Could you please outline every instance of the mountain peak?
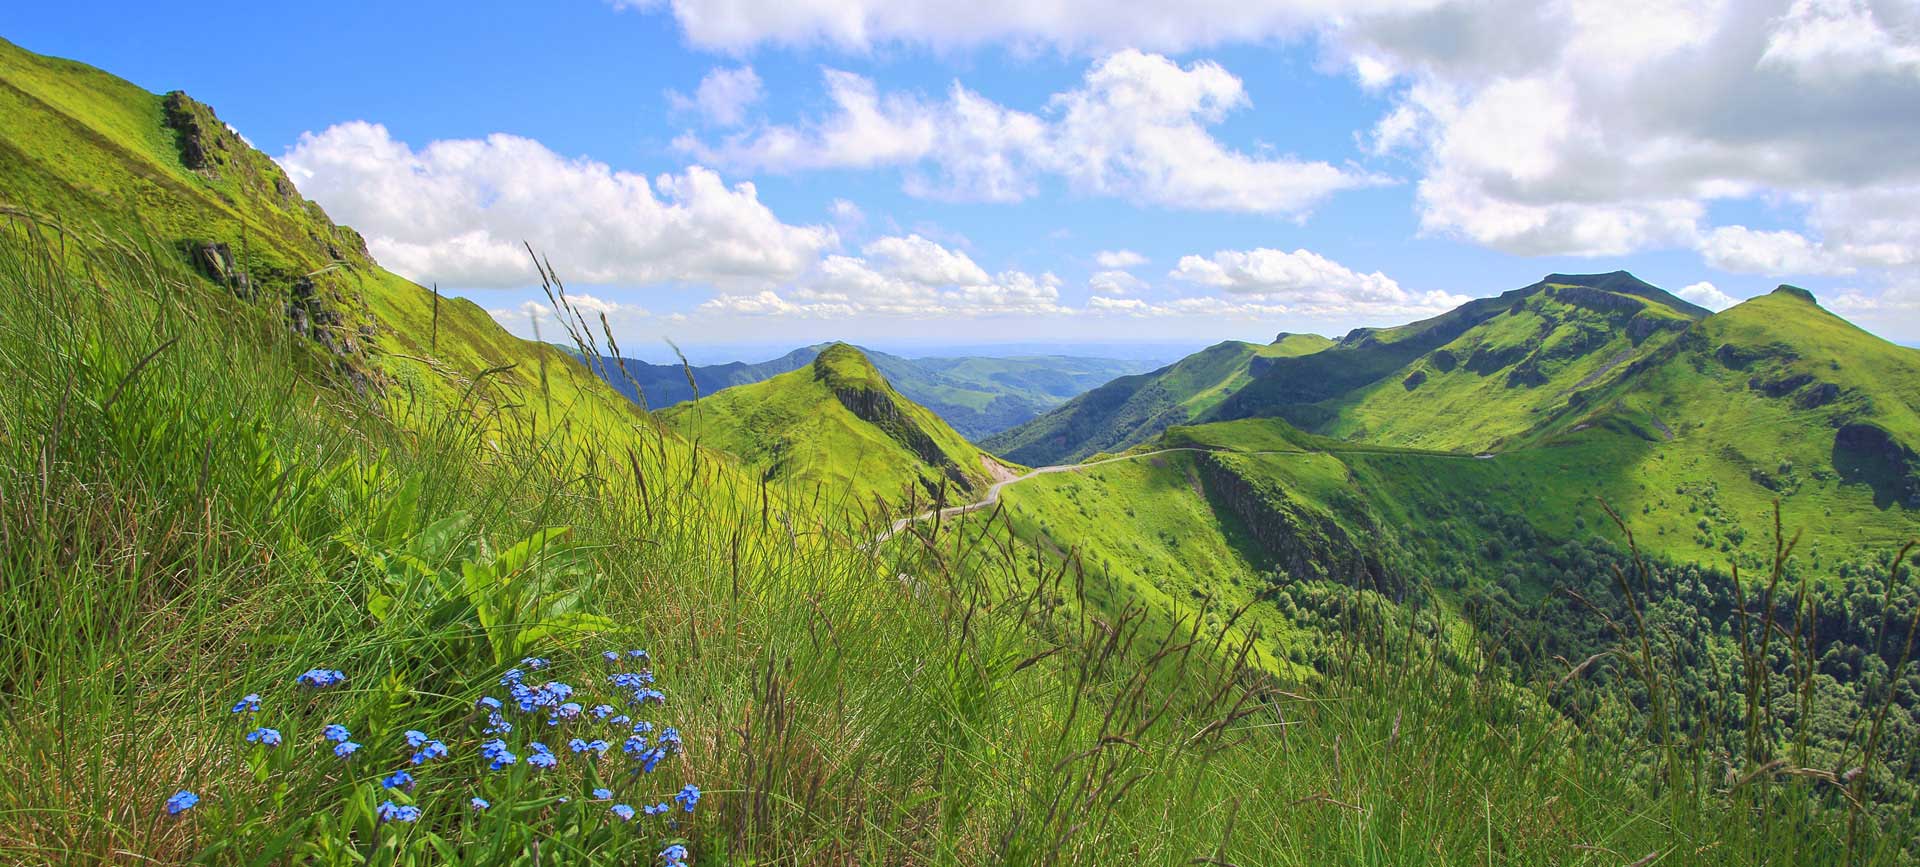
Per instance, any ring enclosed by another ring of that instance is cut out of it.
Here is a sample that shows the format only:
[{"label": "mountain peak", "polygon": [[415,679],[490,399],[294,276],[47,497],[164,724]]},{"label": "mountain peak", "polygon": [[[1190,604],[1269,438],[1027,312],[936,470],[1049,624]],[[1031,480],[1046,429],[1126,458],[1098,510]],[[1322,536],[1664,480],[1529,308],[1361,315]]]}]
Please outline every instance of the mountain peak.
[{"label": "mountain peak", "polygon": [[834,342],[823,347],[811,363],[815,378],[831,385],[872,388],[886,385],[886,381],[867,356],[859,348],[844,342]]},{"label": "mountain peak", "polygon": [[1781,284],[1768,294],[1792,297],[1811,304],[1818,304],[1816,297],[1809,290],[1788,284]]}]

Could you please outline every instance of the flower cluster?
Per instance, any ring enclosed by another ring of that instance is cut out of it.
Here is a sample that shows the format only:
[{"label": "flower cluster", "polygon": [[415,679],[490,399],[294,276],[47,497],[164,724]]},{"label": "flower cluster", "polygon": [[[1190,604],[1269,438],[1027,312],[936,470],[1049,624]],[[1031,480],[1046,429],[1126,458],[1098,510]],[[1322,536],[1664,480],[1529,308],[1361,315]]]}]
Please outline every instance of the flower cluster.
[{"label": "flower cluster", "polygon": [[[324,721],[310,744],[358,767],[391,760],[385,771],[347,772],[344,784],[381,800],[373,814],[381,824],[409,824],[430,820],[438,799],[427,796],[451,783],[470,789],[459,794],[473,813],[488,813],[497,801],[510,804],[534,797],[558,810],[572,800],[553,788],[582,782],[605,823],[628,826],[641,817],[662,817],[666,828],[678,827],[669,813],[693,813],[701,795],[698,786],[687,784],[666,800],[642,797],[626,804],[618,790],[626,786],[641,788],[662,763],[685,752],[679,730],[632,716],[666,705],[666,695],[657,688],[646,650],[607,651],[600,655],[609,667],[604,689],[589,684],[584,691],[545,672],[556,668],[554,660],[529,656],[497,678],[505,699],[487,694],[475,700],[470,739],[438,738],[421,729],[407,729],[396,738],[373,724],[362,745],[345,722]],[[268,703],[259,693],[248,693],[231,706],[231,714],[241,720],[244,741],[258,748],[251,756],[257,772],[269,761],[284,769],[289,758],[275,759],[284,744],[300,742],[298,734],[323,718],[305,723],[294,713],[273,721],[257,720]],[[347,682],[345,672],[317,667],[294,678],[299,687],[320,691]],[[165,809],[175,817],[194,808],[201,798],[183,789],[165,800]],[[655,857],[669,867],[688,865],[688,851],[676,841]],[[462,739],[475,751],[477,765],[452,760]],[[566,748],[560,751],[530,734],[550,730]],[[471,772],[433,770],[435,764],[476,768]],[[513,808],[508,817],[526,816],[525,808]],[[543,672],[536,683],[530,672]]]}]

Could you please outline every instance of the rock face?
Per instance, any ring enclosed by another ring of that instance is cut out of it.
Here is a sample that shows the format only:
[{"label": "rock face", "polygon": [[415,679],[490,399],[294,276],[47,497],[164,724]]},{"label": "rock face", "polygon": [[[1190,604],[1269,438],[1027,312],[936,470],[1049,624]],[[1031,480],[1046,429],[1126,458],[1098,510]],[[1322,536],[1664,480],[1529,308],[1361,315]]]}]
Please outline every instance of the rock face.
[{"label": "rock face", "polygon": [[226,143],[215,133],[220,128],[214,125],[211,111],[193,100],[180,90],[166,94],[163,105],[167,125],[175,131],[182,162],[188,169],[217,175],[218,154],[226,149]]},{"label": "rock face", "polygon": [[1364,553],[1348,532],[1332,519],[1298,507],[1277,492],[1265,491],[1232,468],[1227,457],[1205,452],[1196,457],[1198,473],[1209,500],[1215,507],[1231,514],[1244,525],[1264,553],[1289,575],[1304,579],[1322,578],[1377,591],[1396,599],[1404,598],[1407,583],[1387,568],[1372,554]]},{"label": "rock face", "polygon": [[881,388],[844,382],[822,359],[828,355],[823,352],[813,363],[815,378],[828,384],[839,402],[857,417],[877,427],[914,454],[922,462],[963,490],[973,490],[976,486],[976,480],[968,476],[913,419],[902,410],[891,394]]}]

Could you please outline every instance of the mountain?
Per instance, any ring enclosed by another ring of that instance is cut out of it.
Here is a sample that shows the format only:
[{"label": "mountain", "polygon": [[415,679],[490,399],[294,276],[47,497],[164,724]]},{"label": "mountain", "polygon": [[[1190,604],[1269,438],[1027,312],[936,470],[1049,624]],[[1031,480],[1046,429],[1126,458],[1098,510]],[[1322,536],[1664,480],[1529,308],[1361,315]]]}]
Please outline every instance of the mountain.
[{"label": "mountain", "polygon": [[732,455],[767,482],[797,485],[805,498],[818,499],[808,490],[823,490],[829,502],[849,504],[862,512],[878,498],[891,515],[904,503],[947,497],[952,503],[985,489],[998,465],[928,410],[899,394],[865,354],[849,344],[828,344],[803,368],[666,409],[657,415],[672,429],[696,443]]},{"label": "mountain", "polygon": [[1199,418],[1252,382],[1276,360],[1313,355],[1335,344],[1317,335],[1280,334],[1270,345],[1226,340],[1165,367],[1143,374],[1121,377],[1069,401],[1040,417],[982,441],[987,448],[1024,464],[1041,465],[1064,463],[1104,451],[1115,451],[1156,436],[1167,427]]},{"label": "mountain", "polygon": [[[980,439],[1030,419],[1079,394],[1119,376],[1139,372],[1149,364],[1131,360],[1057,355],[1005,357],[972,356],[908,358],[861,348],[864,354],[902,394],[931,410],[967,438]],[[828,343],[798,349],[766,362],[693,365],[652,364],[634,359],[610,360],[604,369],[609,382],[632,399],[643,395],[648,406],[660,409],[695,398],[694,387],[688,383],[689,372],[701,395],[710,395],[723,389],[756,382],[806,366]]]}]

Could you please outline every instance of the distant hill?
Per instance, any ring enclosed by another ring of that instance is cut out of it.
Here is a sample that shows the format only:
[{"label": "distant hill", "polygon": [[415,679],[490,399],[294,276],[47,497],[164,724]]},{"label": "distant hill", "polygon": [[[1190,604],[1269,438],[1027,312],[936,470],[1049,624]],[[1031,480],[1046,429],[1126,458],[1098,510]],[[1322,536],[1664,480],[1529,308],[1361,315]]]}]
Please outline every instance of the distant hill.
[{"label": "distant hill", "polygon": [[895,514],[909,501],[927,502],[943,495],[956,503],[982,490],[992,481],[985,455],[930,411],[901,395],[861,350],[843,343],[825,345],[806,366],[759,382],[727,388],[697,402],[681,403],[658,414],[668,426],[700,445],[728,453],[769,483],[797,485],[802,496],[817,485],[824,498],[864,510],[880,499]]},{"label": "distant hill", "polygon": [[1170,426],[1200,418],[1254,380],[1276,360],[1312,355],[1334,345],[1333,341],[1317,335],[1280,334],[1270,345],[1227,340],[1165,367],[1143,374],[1123,377],[1096,388],[1031,421],[982,441],[986,447],[1021,463],[1039,465],[1063,463],[1103,451],[1114,451],[1148,440]]},{"label": "distant hill", "polygon": [[[1151,363],[1136,360],[1058,355],[1006,357],[975,356],[908,358],[864,348],[860,349],[899,392],[931,410],[966,437],[978,440],[1033,418],[1075,396],[1115,378],[1147,369]],[[659,409],[695,398],[688,380],[689,371],[702,396],[727,388],[757,382],[806,366],[826,345],[804,347],[765,362],[681,366],[624,359],[624,375],[619,364],[610,362],[605,369],[610,383],[633,400],[643,394],[648,407]]]}]

